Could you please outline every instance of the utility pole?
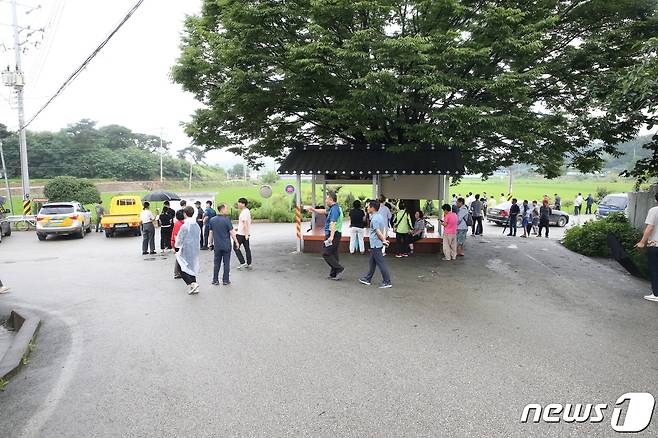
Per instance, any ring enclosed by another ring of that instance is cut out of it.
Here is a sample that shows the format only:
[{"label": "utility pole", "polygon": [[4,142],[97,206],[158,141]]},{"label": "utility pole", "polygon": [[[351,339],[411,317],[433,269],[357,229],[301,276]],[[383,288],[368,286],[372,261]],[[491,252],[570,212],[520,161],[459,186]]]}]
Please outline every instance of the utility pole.
[{"label": "utility pole", "polygon": [[160,180],[161,184],[164,180],[163,175],[163,138],[162,140],[163,132],[163,128],[160,128]]},{"label": "utility pole", "polygon": [[19,132],[20,160],[21,173],[23,196],[24,201],[30,199],[30,187],[26,139],[24,109],[24,79],[22,70],[21,49],[18,20],[17,11],[17,4],[16,0],[12,0],[15,57],[16,59],[14,86],[17,95],[18,113]]},{"label": "utility pole", "polygon": [[4,177],[7,194],[8,205],[11,214],[13,215],[13,210],[11,192],[9,184],[3,149],[3,143],[0,139],[0,158],[2,166],[3,177]]}]

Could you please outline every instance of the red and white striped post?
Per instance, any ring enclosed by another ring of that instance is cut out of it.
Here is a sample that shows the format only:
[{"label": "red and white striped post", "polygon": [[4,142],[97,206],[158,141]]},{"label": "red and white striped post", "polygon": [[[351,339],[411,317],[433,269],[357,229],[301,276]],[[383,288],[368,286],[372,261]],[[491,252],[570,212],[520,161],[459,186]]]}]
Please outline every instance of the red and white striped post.
[{"label": "red and white striped post", "polygon": [[296,201],[296,224],[297,252],[302,252],[302,247],[301,222],[301,175],[300,173],[297,174]]}]

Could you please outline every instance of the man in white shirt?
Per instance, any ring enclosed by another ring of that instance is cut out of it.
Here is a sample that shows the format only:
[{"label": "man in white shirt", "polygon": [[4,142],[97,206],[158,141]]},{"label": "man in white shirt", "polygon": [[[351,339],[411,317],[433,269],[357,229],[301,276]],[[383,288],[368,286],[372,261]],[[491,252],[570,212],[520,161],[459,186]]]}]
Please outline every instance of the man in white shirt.
[{"label": "man in white shirt", "polygon": [[574,213],[576,216],[580,215],[581,208],[583,201],[582,193],[578,193],[574,201]]},{"label": "man in white shirt", "polygon": [[142,226],[142,233],[143,237],[142,248],[142,254],[145,255],[149,254],[149,246],[151,255],[156,254],[155,249],[155,229],[154,222],[156,218],[150,209],[150,202],[143,202],[143,209],[140,215]]},{"label": "man in white shirt", "polygon": [[[251,268],[252,258],[249,241],[250,237],[250,229],[252,222],[250,211],[247,207],[249,201],[245,198],[240,198],[237,203],[240,213],[238,221],[237,236],[238,246],[234,248],[237,258],[239,259],[240,265],[237,269]],[[246,256],[246,262],[240,248],[244,245]]]},{"label": "man in white shirt", "polygon": [[652,294],[643,297],[650,301],[658,302],[658,194],[655,194],[656,205],[649,210],[645,221],[646,227],[641,240],[636,245],[637,248],[646,248],[647,250],[649,268],[652,284]]}]

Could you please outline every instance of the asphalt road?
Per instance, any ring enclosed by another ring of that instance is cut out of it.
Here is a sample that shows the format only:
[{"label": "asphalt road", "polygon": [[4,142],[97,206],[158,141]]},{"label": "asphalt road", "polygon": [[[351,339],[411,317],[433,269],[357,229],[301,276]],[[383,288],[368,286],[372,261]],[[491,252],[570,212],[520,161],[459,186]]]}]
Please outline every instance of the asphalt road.
[{"label": "asphalt road", "polygon": [[[395,288],[383,291],[356,283],[367,265],[367,256],[343,257],[347,270],[344,282],[326,281],[327,268],[317,255],[293,255],[292,225],[257,225],[253,227],[254,271],[232,273],[232,287],[210,286],[211,254],[203,253],[202,291],[198,296],[185,295],[183,281],[172,279],[172,257],[141,257],[139,238],[106,239],[95,233],[82,240],[66,239],[39,242],[32,233],[16,233],[0,243],[0,277],[13,291],[0,297],[0,315],[17,306],[33,309],[44,318],[37,347],[29,362],[0,395],[0,430],[5,437],[61,437],[370,436],[374,437],[437,436],[446,437],[615,436],[609,423],[616,398],[627,392],[648,392],[658,395],[658,305],[642,300],[649,284],[628,277],[615,267],[568,252],[554,239],[512,239],[487,231],[484,237],[469,239],[466,257],[452,263],[440,262],[437,255],[402,259],[387,257]],[[521,411],[527,403],[608,403],[605,420],[597,424],[520,424]],[[658,420],[654,422],[641,436],[657,436]]]}]

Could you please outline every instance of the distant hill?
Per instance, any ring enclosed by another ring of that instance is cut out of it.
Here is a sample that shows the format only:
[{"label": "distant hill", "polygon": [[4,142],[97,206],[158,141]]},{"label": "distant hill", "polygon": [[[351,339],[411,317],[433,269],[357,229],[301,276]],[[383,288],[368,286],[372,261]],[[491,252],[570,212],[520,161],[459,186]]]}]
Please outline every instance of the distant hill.
[{"label": "distant hill", "polygon": [[617,147],[624,155],[617,157],[613,157],[607,154],[604,157],[605,161],[604,170],[613,171],[621,171],[632,168],[637,160],[648,157],[651,152],[641,146],[651,141],[653,134],[647,134],[630,141],[618,144]]}]

